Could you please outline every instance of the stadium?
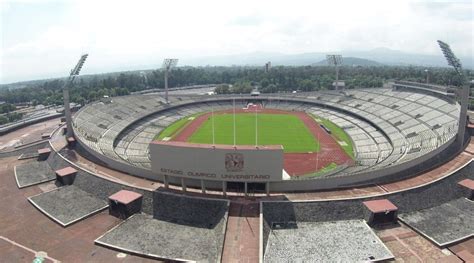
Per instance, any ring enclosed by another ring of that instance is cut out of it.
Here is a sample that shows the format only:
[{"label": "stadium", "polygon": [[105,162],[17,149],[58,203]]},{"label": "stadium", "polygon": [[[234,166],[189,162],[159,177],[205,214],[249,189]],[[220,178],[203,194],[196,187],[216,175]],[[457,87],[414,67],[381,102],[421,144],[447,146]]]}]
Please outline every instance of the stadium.
[{"label": "stadium", "polygon": [[[72,114],[69,105],[68,88],[64,89],[64,114],[41,115],[4,128],[2,140],[10,142],[23,137],[23,144],[0,151],[2,193],[7,193],[0,203],[4,209],[0,210],[2,231],[0,253],[6,255],[6,262],[32,257],[52,261],[111,262],[127,260],[134,262],[162,261],[169,262],[386,262],[401,260],[426,262],[468,262],[474,258],[474,175],[473,170],[474,144],[471,140],[474,128],[467,114],[468,86],[459,87],[404,81],[394,81],[377,88],[339,89],[288,93],[213,94],[214,84],[159,90],[148,90],[129,95],[103,98],[83,106]],[[88,55],[84,55],[71,73],[71,84]]]},{"label": "stadium", "polygon": [[473,0],[333,1],[152,1],[148,0],[128,1],[50,1],[0,0],[0,263],[164,263],[185,262],[208,263],[338,263],[367,262],[474,263],[474,113]]},{"label": "stadium", "polygon": [[[233,181],[232,186],[243,192],[246,188],[260,189],[265,192],[302,191],[358,186],[376,183],[384,183],[412,176],[436,164],[456,138],[460,108],[449,94],[446,88],[440,87],[427,93],[412,83],[393,83],[394,89],[347,90],[342,92],[304,93],[288,96],[265,95],[257,98],[248,96],[203,98],[199,96],[171,99],[169,106],[160,95],[150,94],[115,98],[111,101],[94,103],[83,108],[75,116],[73,126],[77,141],[87,152],[115,169],[141,177],[168,183],[215,190],[222,189],[223,180],[210,180],[196,176],[177,176],[153,172],[151,159],[156,158],[157,162],[163,162],[168,156],[152,156],[150,143],[156,138],[165,142],[151,145],[172,145],[178,142],[183,152],[179,155],[182,162],[192,162],[192,156],[186,161],[186,147],[198,143],[205,149],[212,149],[214,137],[214,147],[235,146],[236,153],[241,150],[261,152],[267,146],[282,145],[284,156],[282,165],[277,160],[275,165],[284,167],[271,176],[271,182]],[[249,171],[258,171],[259,161],[264,167],[276,157],[263,155],[254,167],[248,167]],[[217,174],[212,168],[197,164],[188,169],[207,174]],[[204,150],[199,158],[206,158]],[[210,162],[218,163],[217,159]]]}]

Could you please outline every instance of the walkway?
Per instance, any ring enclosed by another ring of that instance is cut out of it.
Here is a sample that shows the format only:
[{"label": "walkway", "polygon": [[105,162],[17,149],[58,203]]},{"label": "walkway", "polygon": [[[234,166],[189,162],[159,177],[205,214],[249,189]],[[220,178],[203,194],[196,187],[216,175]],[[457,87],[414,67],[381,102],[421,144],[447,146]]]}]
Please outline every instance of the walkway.
[{"label": "walkway", "polygon": [[0,240],[0,255],[2,255],[2,262],[32,262],[34,258],[34,252],[45,251],[50,258],[64,262],[157,262],[148,259],[127,255],[95,245],[94,240],[117,224],[120,220],[109,215],[106,210],[89,218],[84,222],[79,222],[69,227],[64,228],[54,222],[44,215],[27,201],[28,197],[56,188],[52,182],[22,189],[18,189],[15,182],[13,167],[18,164],[29,160],[18,161],[16,157],[9,157],[1,160],[0,165],[0,191],[2,198],[0,198]]}]

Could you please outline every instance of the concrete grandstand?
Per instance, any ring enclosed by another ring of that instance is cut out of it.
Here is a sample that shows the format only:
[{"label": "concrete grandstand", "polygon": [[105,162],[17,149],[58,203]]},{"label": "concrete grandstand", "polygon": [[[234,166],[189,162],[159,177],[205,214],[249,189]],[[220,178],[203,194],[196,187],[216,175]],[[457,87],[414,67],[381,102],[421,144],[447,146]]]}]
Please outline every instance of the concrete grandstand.
[{"label": "concrete grandstand", "polygon": [[[93,155],[101,159],[111,167],[142,177],[157,179],[150,171],[149,144],[158,133],[173,122],[190,115],[198,113],[232,109],[234,99],[239,109],[245,107],[249,102],[258,101],[267,109],[305,112],[328,119],[343,128],[350,136],[354,144],[355,152],[355,164],[347,165],[315,180],[326,180],[329,187],[354,186],[368,183],[372,178],[376,181],[390,180],[390,174],[407,171],[422,160],[430,159],[448,147],[455,138],[458,127],[459,106],[450,96],[435,96],[421,89],[417,92],[402,91],[395,89],[381,89],[349,90],[341,92],[300,93],[286,96],[278,95],[261,96],[257,99],[249,97],[196,97],[174,98],[168,106],[159,95],[117,97],[110,103],[99,102],[87,106],[78,112],[74,119],[74,128],[78,141]],[[303,188],[299,189],[298,183],[290,179],[292,185],[281,182],[270,183],[268,191],[302,190],[323,189],[316,182],[307,189]],[[213,189],[221,187],[212,182],[207,182],[208,187]],[[343,176],[350,178],[337,183],[332,180]],[[201,183],[191,180],[187,184],[200,187]],[[308,181],[300,183],[308,186]]]}]

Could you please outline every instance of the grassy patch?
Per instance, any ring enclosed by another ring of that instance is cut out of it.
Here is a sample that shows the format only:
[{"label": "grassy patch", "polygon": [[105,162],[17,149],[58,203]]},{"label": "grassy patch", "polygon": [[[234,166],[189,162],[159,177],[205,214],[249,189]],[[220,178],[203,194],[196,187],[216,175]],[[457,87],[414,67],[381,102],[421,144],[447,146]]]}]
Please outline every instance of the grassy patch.
[{"label": "grassy patch", "polygon": [[316,172],[299,176],[301,178],[307,178],[318,177],[331,171],[337,168],[337,164],[333,162],[328,165],[322,168]]},{"label": "grassy patch", "polygon": [[347,145],[341,145],[341,146],[346,153],[347,154],[353,159],[354,159],[354,153],[353,144],[351,139],[349,135],[340,127],[327,119],[322,118],[318,116],[313,116],[318,123],[322,124],[328,129],[331,131],[331,135],[338,141],[344,142]]},{"label": "grassy patch", "polygon": [[199,113],[193,115],[182,118],[173,123],[160,132],[154,139],[157,140],[163,140],[163,138],[167,137],[171,137],[171,138],[180,132],[185,126],[191,122],[190,118],[194,117],[194,118],[202,114],[203,113]]},{"label": "grassy patch", "polygon": [[[283,145],[285,153],[308,152],[315,152],[319,151],[319,143],[306,126],[297,116],[286,114],[263,114],[257,115],[258,141],[258,145]],[[236,145],[255,145],[256,123],[256,116],[252,113],[240,113],[235,115],[236,119]],[[233,140],[234,136],[233,129],[233,114],[216,114],[214,118],[215,144],[222,144],[233,145]],[[188,141],[194,143],[201,143],[212,144],[212,117],[209,117],[197,131],[190,137]]]}]

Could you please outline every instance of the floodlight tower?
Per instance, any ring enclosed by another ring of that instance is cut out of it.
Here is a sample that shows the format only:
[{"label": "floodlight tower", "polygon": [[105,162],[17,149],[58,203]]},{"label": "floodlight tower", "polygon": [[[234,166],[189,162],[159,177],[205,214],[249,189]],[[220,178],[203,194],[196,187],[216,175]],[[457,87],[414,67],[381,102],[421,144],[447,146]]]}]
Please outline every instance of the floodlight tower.
[{"label": "floodlight tower", "polygon": [[70,75],[65,84],[63,87],[64,113],[65,111],[66,125],[67,129],[66,133],[66,137],[70,137],[73,136],[72,121],[72,119],[70,107],[69,90],[69,86],[71,86],[76,76],[78,76],[89,54],[85,54],[81,56],[81,57],[74,68],[70,71]]},{"label": "floodlight tower", "polygon": [[454,54],[448,44],[442,41],[438,40],[438,43],[449,65],[453,67],[458,76],[461,77],[462,86],[460,90],[457,90],[458,95],[460,98],[461,107],[458,126],[457,139],[460,149],[462,149],[463,145],[464,137],[466,126],[467,114],[467,110],[469,94],[469,84],[466,77],[463,73],[462,65],[460,61]]},{"label": "floodlight tower", "polygon": [[343,62],[342,55],[338,55],[332,54],[333,55],[328,55],[326,56],[327,62],[330,66],[335,66],[336,72],[336,82],[335,89],[338,90],[339,71],[339,67],[342,63]]},{"label": "floodlight tower", "polygon": [[164,73],[165,91],[165,99],[167,104],[169,103],[168,98],[168,77],[171,70],[173,68],[177,65],[178,61],[178,59],[173,59],[167,58],[169,59],[164,59],[163,64]]}]

